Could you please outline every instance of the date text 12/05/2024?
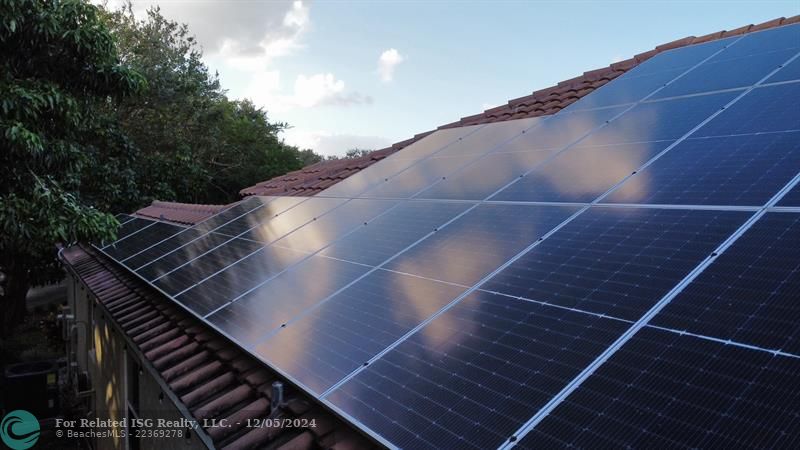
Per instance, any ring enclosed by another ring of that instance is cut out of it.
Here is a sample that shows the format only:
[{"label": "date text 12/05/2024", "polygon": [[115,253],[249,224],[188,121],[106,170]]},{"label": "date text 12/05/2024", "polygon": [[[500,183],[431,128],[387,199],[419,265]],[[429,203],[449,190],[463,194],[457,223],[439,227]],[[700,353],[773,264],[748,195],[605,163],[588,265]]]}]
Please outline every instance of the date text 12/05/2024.
[{"label": "date text 12/05/2024", "polygon": [[183,418],[175,420],[142,418],[123,418],[118,420],[106,419],[84,419],[74,420],[56,419],[56,428],[104,428],[108,429],[133,427],[142,428],[177,429],[196,428],[200,426],[204,428],[220,427],[243,426],[250,428],[316,428],[316,419],[282,418],[248,419],[243,422],[232,423],[226,419],[205,419],[201,421],[187,419]]}]

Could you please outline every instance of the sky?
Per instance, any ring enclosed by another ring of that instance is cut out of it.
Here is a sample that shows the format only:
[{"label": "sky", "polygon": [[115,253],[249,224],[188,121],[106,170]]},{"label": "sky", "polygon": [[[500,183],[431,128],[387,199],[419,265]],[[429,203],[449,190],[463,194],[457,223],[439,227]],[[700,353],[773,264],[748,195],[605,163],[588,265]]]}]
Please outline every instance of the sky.
[{"label": "sky", "polygon": [[800,14],[800,1],[610,1],[393,1],[133,0],[134,11],[141,16],[148,7],[158,4],[166,17],[187,24],[203,48],[206,65],[219,74],[223,86],[233,98],[248,98],[268,112],[269,120],[285,122],[291,126],[282,136],[287,143],[328,155],[341,155],[351,148],[378,149],[565,80],[627,58],[673,40]]}]

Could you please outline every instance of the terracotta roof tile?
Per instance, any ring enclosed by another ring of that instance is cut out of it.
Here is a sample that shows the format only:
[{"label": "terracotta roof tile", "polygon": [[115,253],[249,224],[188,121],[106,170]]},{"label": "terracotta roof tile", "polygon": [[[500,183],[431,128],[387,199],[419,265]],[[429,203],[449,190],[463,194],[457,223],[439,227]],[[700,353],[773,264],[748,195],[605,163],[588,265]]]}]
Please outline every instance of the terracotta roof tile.
[{"label": "terracotta roof tile", "polygon": [[[263,419],[270,417],[270,403],[271,383],[281,377],[222,337],[218,337],[197,320],[176,307],[137,278],[88,247],[75,246],[62,251],[62,261],[118,325],[124,328],[120,320],[124,318],[130,327],[124,332],[170,388],[190,411],[193,419],[227,417],[230,424],[256,418]],[[305,449],[318,448],[373,448],[373,444],[343,421],[292,389],[287,389],[288,406],[278,409],[282,417],[314,416],[325,425],[323,429],[276,428],[259,431],[244,430],[241,426],[204,428],[205,432],[217,447],[235,449],[268,447]],[[138,313],[146,312],[147,320],[130,319]],[[288,388],[291,384],[283,380]]]}]

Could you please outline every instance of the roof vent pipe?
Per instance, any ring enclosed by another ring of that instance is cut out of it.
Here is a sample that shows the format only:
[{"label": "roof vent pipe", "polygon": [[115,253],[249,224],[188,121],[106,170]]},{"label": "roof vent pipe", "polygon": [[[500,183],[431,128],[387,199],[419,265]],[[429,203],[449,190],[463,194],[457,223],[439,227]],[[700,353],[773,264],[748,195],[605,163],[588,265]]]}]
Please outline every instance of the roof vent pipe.
[{"label": "roof vent pipe", "polygon": [[274,415],[279,408],[284,405],[284,387],[283,383],[279,381],[272,382],[271,407],[271,415]]}]

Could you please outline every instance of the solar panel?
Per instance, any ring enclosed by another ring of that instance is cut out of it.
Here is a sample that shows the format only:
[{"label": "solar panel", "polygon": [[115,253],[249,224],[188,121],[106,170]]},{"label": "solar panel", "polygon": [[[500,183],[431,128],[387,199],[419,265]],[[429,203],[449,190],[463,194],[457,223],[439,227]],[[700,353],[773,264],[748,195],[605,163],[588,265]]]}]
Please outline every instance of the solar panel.
[{"label": "solar panel", "polygon": [[660,98],[751,86],[778,68],[800,51],[800,27],[794,27],[797,31],[796,42],[785,42],[794,45],[771,46],[764,44],[772,40],[768,33],[758,33],[745,36],[710,58],[698,67],[655,94],[653,98]]},{"label": "solar panel", "polygon": [[[340,168],[360,172],[313,197],[250,197],[192,228],[120,215],[120,240],[103,250],[206,323],[382,443],[396,447],[479,448],[514,445],[639,446],[789,445],[800,416],[785,408],[798,401],[787,388],[798,356],[797,310],[800,234],[800,205],[800,111],[791,100],[800,97],[800,83],[796,83],[800,25],[661,52],[553,116],[438,130],[380,161],[342,160]],[[538,105],[514,104],[522,113]],[[774,198],[791,189],[774,209]]]},{"label": "solar panel", "polygon": [[580,215],[484,284],[481,289],[630,320],[637,320],[741,225],[752,214],[738,211],[716,211],[593,207]]},{"label": "solar panel", "polygon": [[437,199],[482,200],[506,185],[525,174],[554,153],[556,150],[535,150],[529,151],[492,153],[464,167],[415,196],[416,198]]},{"label": "solar panel", "polygon": [[793,61],[786,65],[776,73],[766,80],[767,83],[773,83],[789,81],[793,81],[800,80],[800,58],[795,58]]},{"label": "solar panel", "polygon": [[701,45],[683,48],[658,54],[613,80],[603,87],[582,98],[567,109],[571,111],[614,105],[633,103],[641,100],[689,70],[694,66],[715,54],[734,41],[734,38],[714,41]]},{"label": "solar panel", "polygon": [[622,203],[762,206],[800,171],[800,132],[776,132],[772,133],[699,138],[691,138],[682,142],[624,183],[603,201]]},{"label": "solar panel", "polygon": [[522,448],[600,447],[707,448],[794,448],[799,444],[797,431],[800,427],[800,417],[797,413],[800,396],[796,381],[800,368],[800,358],[778,356],[765,352],[655,329],[643,329],[517,444]]},{"label": "solar panel", "polygon": [[718,111],[737,95],[734,91],[711,94],[667,100],[641,103],[578,143],[577,146],[588,147],[614,144],[657,141],[678,139],[700,124],[714,113]]},{"label": "solar panel", "polygon": [[693,134],[693,137],[724,136],[735,134],[750,134],[754,133],[796,130],[800,129],[800,109],[792,102],[786,100],[800,98],[800,83],[793,83],[755,88],[726,110]]},{"label": "solar panel", "polygon": [[800,207],[800,186],[796,186],[786,194],[781,200],[778,204],[778,206],[795,207]]},{"label": "solar panel", "polygon": [[654,142],[626,143],[593,147],[579,147],[566,150],[547,162],[542,164],[490,199],[498,201],[577,202],[591,202],[670,145],[674,141],[658,141]]},{"label": "solar panel", "polygon": [[302,316],[290,322],[278,332],[255,348],[257,354],[288,373],[313,392],[320,394],[381,351],[459,295],[465,288],[432,280],[381,270],[377,270]]},{"label": "solar panel", "polygon": [[325,190],[321,195],[326,196],[356,197],[366,190],[385,181],[389,178],[414,165],[428,157],[439,152],[480,129],[483,125],[472,126],[437,130],[421,139],[403,148],[402,152],[398,152],[371,166],[369,171],[363,170],[347,178]]},{"label": "solar panel", "polygon": [[275,331],[282,325],[305,310],[312,307],[367,272],[370,267],[315,255],[269,280],[264,284],[237,298],[231,298],[232,302],[210,315],[207,319],[222,331],[238,341],[246,348],[250,348]]},{"label": "solar panel", "polygon": [[399,255],[384,266],[389,269],[464,285],[471,286],[542,236],[578,210],[574,207],[484,204],[475,208],[407,251]]},{"label": "solar panel", "polygon": [[[627,323],[483,292],[474,292],[330,394],[327,399],[346,413],[375,431],[400,448],[496,448],[627,328]],[[308,372],[328,374],[327,369]]]},{"label": "solar panel", "polygon": [[321,254],[331,257],[368,265],[377,266],[429,234],[434,232],[437,228],[468,209],[473,203],[404,202],[361,228],[323,250]]},{"label": "solar panel", "polygon": [[753,226],[677,296],[651,323],[655,325],[737,342],[774,350],[781,350],[800,355],[800,305],[796,301],[800,296],[800,213],[768,213]]},{"label": "solar panel", "polygon": [[104,252],[108,255],[117,260],[123,260],[145,249],[178,233],[185,228],[179,226],[161,222],[156,222],[151,225],[141,228],[138,232],[130,234],[124,239],[119,240],[105,248]]}]

